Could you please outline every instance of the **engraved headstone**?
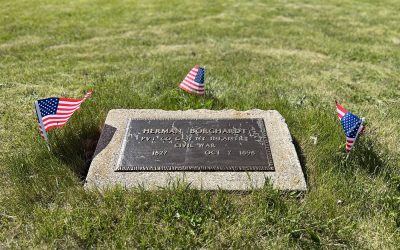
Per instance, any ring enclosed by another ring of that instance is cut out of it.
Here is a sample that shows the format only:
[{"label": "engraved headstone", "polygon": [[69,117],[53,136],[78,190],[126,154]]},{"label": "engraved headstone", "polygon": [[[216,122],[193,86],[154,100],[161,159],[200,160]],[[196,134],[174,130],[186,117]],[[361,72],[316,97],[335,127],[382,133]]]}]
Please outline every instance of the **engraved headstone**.
[{"label": "engraved headstone", "polygon": [[127,134],[124,139],[116,171],[274,171],[273,161],[265,128],[264,121],[260,119],[198,119],[194,120],[184,119],[153,120],[133,119],[128,122]]},{"label": "engraved headstone", "polygon": [[108,115],[86,181],[86,187],[95,187],[102,188],[114,185],[122,185],[128,187],[141,186],[148,189],[152,189],[168,185],[172,181],[182,180],[189,183],[195,188],[210,189],[244,190],[262,187],[269,177],[275,188],[287,190],[306,190],[306,185],[303,173],[287,126],[282,117],[277,111],[268,111],[256,110],[244,111],[224,110],[220,111],[200,110],[178,111],[148,110],[111,110]]}]

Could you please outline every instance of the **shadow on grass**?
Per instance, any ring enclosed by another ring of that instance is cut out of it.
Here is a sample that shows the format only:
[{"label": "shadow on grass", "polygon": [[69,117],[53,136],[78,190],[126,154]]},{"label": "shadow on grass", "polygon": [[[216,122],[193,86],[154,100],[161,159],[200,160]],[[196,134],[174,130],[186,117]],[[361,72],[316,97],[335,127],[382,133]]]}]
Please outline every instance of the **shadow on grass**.
[{"label": "shadow on grass", "polygon": [[226,103],[222,100],[218,98],[213,90],[208,90],[206,93],[205,97],[210,103],[211,101],[211,107],[209,108],[220,110],[218,109],[222,109],[226,108]]},{"label": "shadow on grass", "polygon": [[[375,176],[379,175],[383,173],[390,174],[390,169],[385,167],[388,162],[383,161],[384,157],[381,156],[376,149],[375,150],[376,145],[373,141],[365,139],[361,139],[356,145],[356,146],[351,153],[351,155],[356,164],[366,170],[370,175]],[[386,156],[385,159],[389,159]]]},{"label": "shadow on grass", "polygon": [[[59,134],[57,132],[53,134],[54,138],[50,141],[54,141],[54,143],[51,143],[51,151],[54,156],[63,162],[79,177],[81,181],[85,180],[92,160],[95,154],[96,146],[100,136],[101,132],[98,128],[92,126],[85,129],[80,133],[74,133],[73,129],[69,129]],[[107,146],[103,144],[103,147],[98,150],[98,153]],[[112,139],[106,136],[105,140],[110,139],[107,143]]]},{"label": "shadow on grass", "polygon": [[387,153],[389,152],[377,142],[371,138],[361,137],[356,142],[354,147],[350,153],[345,153],[344,149],[338,154],[340,163],[340,168],[338,168],[339,171],[347,173],[354,173],[354,171],[359,170],[363,171],[366,174],[374,178],[380,176],[386,179],[386,180],[390,180],[396,176],[397,161],[396,158]]}]

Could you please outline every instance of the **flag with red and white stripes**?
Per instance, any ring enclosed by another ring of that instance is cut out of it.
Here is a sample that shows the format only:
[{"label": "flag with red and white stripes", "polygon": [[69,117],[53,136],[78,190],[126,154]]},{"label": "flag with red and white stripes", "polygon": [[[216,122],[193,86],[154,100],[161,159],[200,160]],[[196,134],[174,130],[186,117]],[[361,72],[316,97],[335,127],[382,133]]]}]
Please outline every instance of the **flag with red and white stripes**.
[{"label": "flag with red and white stripes", "polygon": [[205,68],[204,68],[197,65],[192,68],[192,69],[187,75],[184,80],[180,83],[179,87],[184,90],[190,93],[194,93],[200,95],[204,95],[205,89],[204,79],[205,77]]},{"label": "flag with red and white stripes", "polygon": [[344,131],[346,135],[346,151],[349,152],[352,148],[359,134],[364,130],[364,126],[363,124],[364,120],[360,118],[348,111],[338,103],[336,101],[336,105],[338,116],[340,120]]},{"label": "flag with red and white stripes", "polygon": [[55,97],[43,99],[39,100],[35,102],[36,112],[38,120],[41,135],[47,140],[47,136],[46,132],[51,129],[61,127],[65,125],[68,121],[75,111],[79,109],[81,104],[89,97],[91,96],[92,92],[91,90],[85,94],[83,98],[79,99],[59,98]]}]

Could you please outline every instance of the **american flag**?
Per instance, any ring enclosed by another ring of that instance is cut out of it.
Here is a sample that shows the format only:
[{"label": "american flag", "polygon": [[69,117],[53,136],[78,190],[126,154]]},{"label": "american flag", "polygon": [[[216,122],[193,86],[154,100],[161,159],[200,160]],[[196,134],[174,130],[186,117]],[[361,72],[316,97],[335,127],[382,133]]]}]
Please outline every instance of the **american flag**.
[{"label": "american flag", "polygon": [[184,90],[190,93],[194,93],[200,95],[204,95],[205,90],[204,88],[205,68],[204,68],[197,65],[193,67],[193,68],[187,75],[184,80],[180,83],[179,87]]},{"label": "american flag", "polygon": [[346,109],[336,102],[336,105],[338,116],[341,122],[343,128],[346,135],[346,151],[349,152],[352,148],[358,136],[363,130],[364,128],[363,123],[364,121],[355,115],[348,111]]},{"label": "american flag", "polygon": [[83,98],[79,99],[59,98],[55,97],[43,99],[39,100],[35,102],[36,112],[38,120],[40,132],[43,137],[47,140],[47,136],[46,132],[51,129],[61,127],[66,124],[69,119],[73,114],[87,98],[91,96],[92,92],[91,90],[85,94]]}]

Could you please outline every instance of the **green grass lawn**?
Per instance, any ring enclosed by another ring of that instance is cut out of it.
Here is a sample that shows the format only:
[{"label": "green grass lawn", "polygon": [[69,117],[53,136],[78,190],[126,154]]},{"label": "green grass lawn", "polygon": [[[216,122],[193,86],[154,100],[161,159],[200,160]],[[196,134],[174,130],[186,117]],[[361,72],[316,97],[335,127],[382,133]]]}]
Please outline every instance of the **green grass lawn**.
[{"label": "green grass lawn", "polygon": [[[269,249],[316,248],[395,249],[400,245],[400,1],[288,0],[282,1],[106,1],[0,0],[0,238],[0,248],[265,248]],[[275,191],[267,184],[264,189],[243,193],[218,191],[212,192],[194,190],[185,184],[173,184],[167,189],[154,192],[117,188],[103,193],[84,190],[83,183],[95,146],[108,111],[113,108],[208,109],[276,109],[286,118],[307,177],[309,189],[306,193]],[[93,97],[86,101],[65,127],[49,133],[52,150],[48,151],[38,132],[33,106],[34,100],[54,96],[79,98],[89,89],[94,89]],[[334,100],[367,120],[367,130],[357,143],[354,151],[347,157],[344,148],[345,138],[336,115]],[[186,94],[177,86],[194,64],[206,65],[206,97],[197,97]]]}]

